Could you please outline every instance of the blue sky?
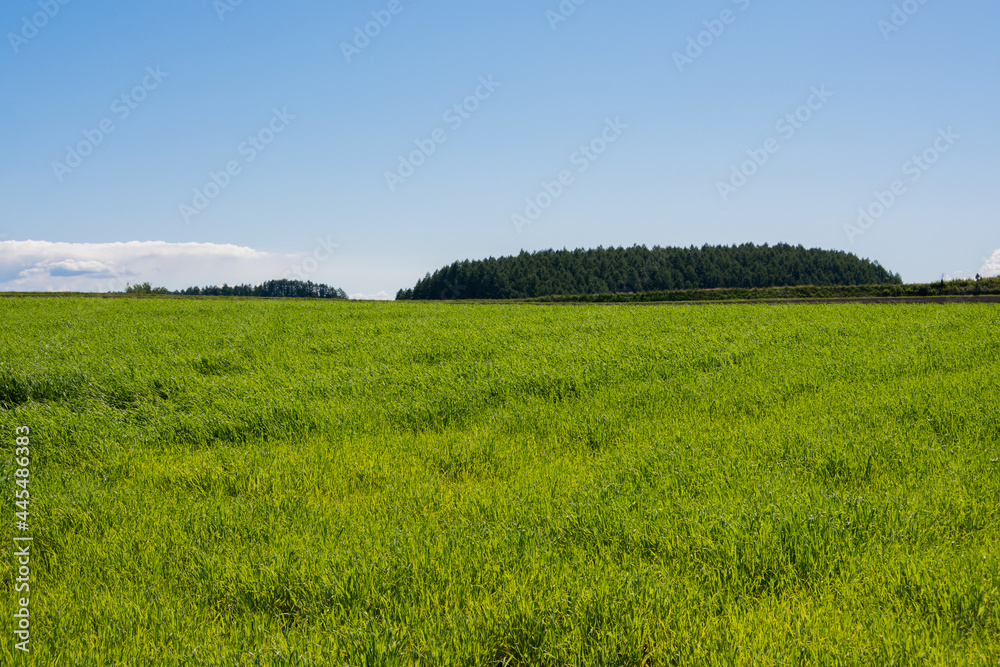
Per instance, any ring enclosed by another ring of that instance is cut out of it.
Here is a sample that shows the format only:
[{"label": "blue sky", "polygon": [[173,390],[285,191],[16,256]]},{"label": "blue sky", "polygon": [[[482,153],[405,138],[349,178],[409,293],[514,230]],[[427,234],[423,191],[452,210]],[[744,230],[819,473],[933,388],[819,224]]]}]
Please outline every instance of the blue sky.
[{"label": "blue sky", "polygon": [[848,250],[879,261],[911,282],[1000,271],[999,187],[1000,5],[991,0],[845,0],[834,3],[749,0],[698,2],[516,0],[507,2],[388,0],[342,3],[185,0],[169,3],[116,3],[100,0],[7,0],[0,10],[0,85],[5,103],[0,106],[0,289],[121,289],[122,282],[147,280],[170,287],[295,277],[333,284],[357,295],[391,294],[450,261],[549,248],[782,242]]}]

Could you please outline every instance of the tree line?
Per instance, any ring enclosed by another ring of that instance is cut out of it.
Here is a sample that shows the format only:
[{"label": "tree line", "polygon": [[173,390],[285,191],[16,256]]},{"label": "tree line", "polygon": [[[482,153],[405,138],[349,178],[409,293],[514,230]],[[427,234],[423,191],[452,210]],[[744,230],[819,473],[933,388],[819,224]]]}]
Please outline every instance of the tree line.
[{"label": "tree line", "polygon": [[341,289],[317,283],[283,279],[267,281],[259,285],[242,284],[231,286],[225,283],[221,286],[192,287],[172,292],[162,287],[152,287],[149,282],[127,286],[126,293],[140,295],[156,294],[194,296],[260,297],[287,298],[349,299],[348,295]]},{"label": "tree line", "polygon": [[819,286],[811,285],[758,288],[733,288],[654,291],[635,293],[614,293],[571,295],[553,295],[534,298],[532,302],[628,303],[702,301],[743,301],[791,299],[846,299],[869,298],[1000,296],[1000,277],[984,278],[978,276],[974,279],[957,279],[932,283],[904,284],[889,283],[862,285],[837,285]]},{"label": "tree line", "polygon": [[888,271],[877,262],[859,258],[852,253],[784,244],[748,244],[730,246],[652,247],[641,246],[567,250],[547,250],[531,253],[524,251],[515,256],[459,261],[428,274],[412,288],[398,290],[396,300],[517,299],[550,296],[726,288],[763,288],[808,285],[822,286],[849,285],[903,284],[901,277]]}]

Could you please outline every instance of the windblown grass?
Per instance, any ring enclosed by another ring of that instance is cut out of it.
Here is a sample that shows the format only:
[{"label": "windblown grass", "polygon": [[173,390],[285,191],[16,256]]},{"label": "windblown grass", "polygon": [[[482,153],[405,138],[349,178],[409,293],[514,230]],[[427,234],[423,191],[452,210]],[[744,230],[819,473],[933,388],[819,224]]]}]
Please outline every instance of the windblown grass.
[{"label": "windblown grass", "polygon": [[[595,306],[484,306],[274,301],[95,300],[0,299],[0,418],[4,544],[13,535],[13,427],[26,424],[32,431],[33,634],[30,662],[13,649],[12,634],[0,646],[2,664],[90,665],[995,665],[1000,659],[1000,443],[1000,305],[655,307]],[[0,558],[0,581],[13,614],[14,559]]]}]

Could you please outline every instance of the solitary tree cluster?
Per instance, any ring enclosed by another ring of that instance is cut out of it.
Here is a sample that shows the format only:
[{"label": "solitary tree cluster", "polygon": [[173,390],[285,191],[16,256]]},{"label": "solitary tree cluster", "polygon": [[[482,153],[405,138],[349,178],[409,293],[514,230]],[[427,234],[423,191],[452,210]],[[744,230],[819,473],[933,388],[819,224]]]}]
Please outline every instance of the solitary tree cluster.
[{"label": "solitary tree cluster", "polygon": [[126,294],[144,295],[155,294],[167,294],[170,292],[164,287],[152,287],[148,281],[143,283],[134,285],[130,284],[127,284],[126,289]]},{"label": "solitary tree cluster", "polygon": [[282,279],[284,280],[271,280],[259,285],[244,284],[231,286],[225,283],[221,286],[191,287],[183,290],[171,292],[164,287],[152,288],[148,282],[136,285],[128,285],[125,293],[138,295],[165,294],[203,296],[225,296],[340,299],[349,299],[348,295],[342,289],[315,283]]},{"label": "solitary tree cluster", "polygon": [[317,283],[283,279],[284,280],[272,280],[256,286],[247,284],[231,286],[225,284],[221,286],[197,287],[191,287],[176,293],[184,295],[264,297],[297,298],[347,299],[348,295],[341,289]]}]

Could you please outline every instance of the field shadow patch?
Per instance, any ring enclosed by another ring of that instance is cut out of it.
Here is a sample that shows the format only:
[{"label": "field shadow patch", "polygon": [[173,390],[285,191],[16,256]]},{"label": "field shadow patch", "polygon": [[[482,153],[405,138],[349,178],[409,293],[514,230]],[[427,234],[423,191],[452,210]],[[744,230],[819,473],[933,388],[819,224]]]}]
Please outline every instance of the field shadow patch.
[{"label": "field shadow patch", "polygon": [[421,403],[390,411],[389,415],[392,422],[406,430],[417,432],[438,432],[452,428],[465,426],[471,419],[473,414],[473,406],[470,402],[454,398],[446,398],[425,403]]},{"label": "field shadow patch", "polygon": [[237,361],[226,355],[203,355],[193,359],[190,363],[191,367],[199,374],[205,376],[221,376],[240,373],[244,370],[242,365]]},{"label": "field shadow patch", "polygon": [[0,407],[9,409],[32,401],[43,402],[65,400],[82,396],[88,383],[88,378],[82,374],[68,374],[54,378],[52,377],[14,374],[9,371],[0,371]]},{"label": "field shadow patch", "polygon": [[465,480],[490,478],[498,474],[504,467],[498,457],[498,449],[493,441],[459,440],[449,440],[432,449],[425,454],[424,459],[427,465],[443,477],[454,482],[460,482]]}]

